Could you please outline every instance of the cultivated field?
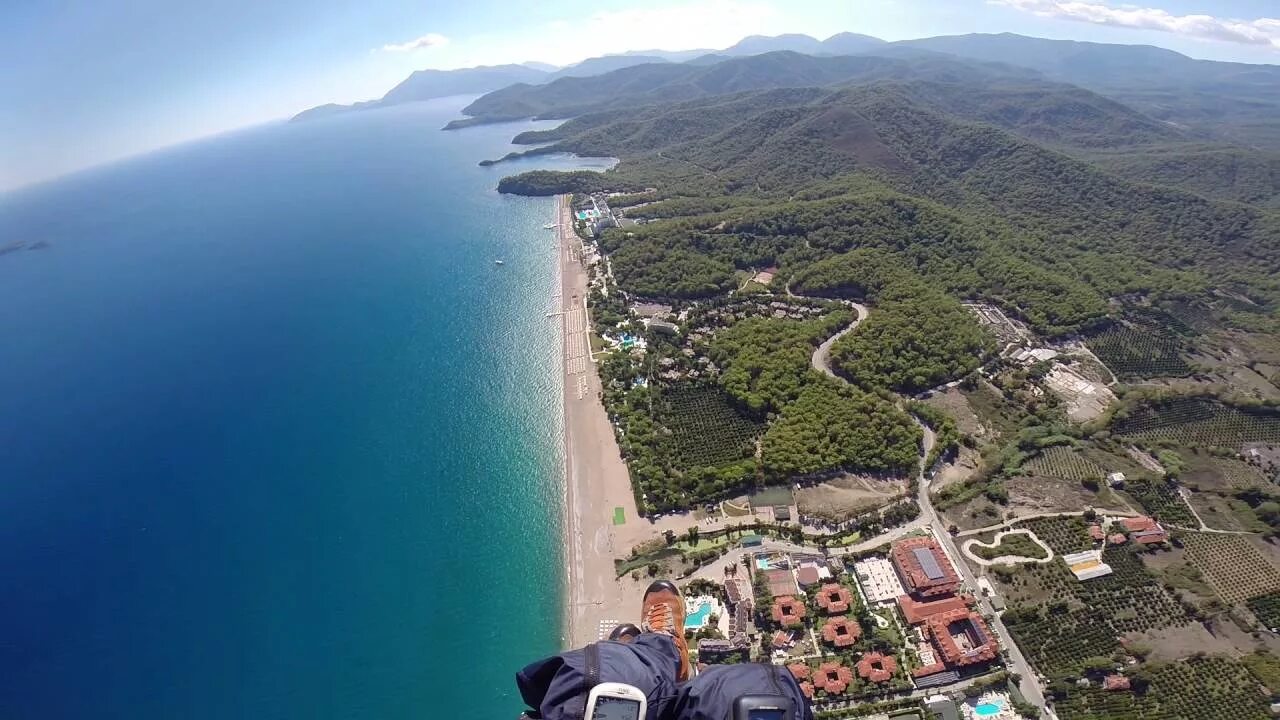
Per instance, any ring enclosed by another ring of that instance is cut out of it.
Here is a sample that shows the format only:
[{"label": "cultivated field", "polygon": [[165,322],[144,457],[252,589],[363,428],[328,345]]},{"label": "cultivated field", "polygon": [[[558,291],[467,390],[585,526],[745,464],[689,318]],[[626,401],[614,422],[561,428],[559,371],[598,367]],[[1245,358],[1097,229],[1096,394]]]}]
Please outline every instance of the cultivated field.
[{"label": "cultivated field", "polygon": [[1163,523],[1186,528],[1199,528],[1199,523],[1175,487],[1162,480],[1128,482],[1125,487],[1125,492],[1137,500],[1146,512],[1156,517]]},{"label": "cultivated field", "polygon": [[1029,529],[1057,554],[1062,555],[1093,549],[1095,544],[1088,534],[1088,524],[1082,517],[1059,517],[1055,518],[1041,518],[1019,522],[1015,526]]},{"label": "cultivated field", "polygon": [[1280,628],[1280,590],[1249,598],[1246,604],[1248,608],[1266,628]]},{"label": "cultivated field", "polygon": [[728,403],[724,395],[716,388],[692,386],[678,386],[663,393],[660,401],[659,420],[670,432],[678,467],[687,468],[714,466],[748,457],[754,453],[754,443],[761,431],[761,426],[742,415]]},{"label": "cultivated field", "polygon": [[1261,408],[1242,409],[1225,405],[1206,398],[1182,397],[1173,398],[1137,409],[1113,424],[1112,431],[1114,435],[1152,440],[1169,440],[1182,444],[1194,444],[1237,449],[1247,443],[1280,443],[1280,412]]},{"label": "cultivated field", "polygon": [[1021,647],[1041,671],[1052,676],[1076,671],[1089,658],[1111,655],[1119,646],[1117,638],[1123,634],[1185,624],[1188,619],[1181,605],[1141,563],[1134,555],[1121,548],[1107,548],[1102,559],[1113,568],[1113,574],[1083,582],[1077,580],[1059,559],[1043,565],[1020,566],[1002,586],[1008,589],[1007,595],[1017,606],[1003,618]]},{"label": "cultivated field", "polygon": [[1269,561],[1243,536],[1207,533],[1187,533],[1183,540],[1188,558],[1203,575],[1223,601],[1230,604],[1240,603],[1249,598],[1280,590],[1280,571]]},{"label": "cultivated field", "polygon": [[1089,339],[1086,344],[1093,353],[1119,378],[1181,377],[1190,374],[1191,369],[1182,356],[1182,342],[1175,337],[1149,329],[1120,325],[1109,329]]},{"label": "cultivated field", "polygon": [[1267,697],[1260,689],[1258,680],[1240,662],[1220,657],[1191,658],[1185,662],[1158,665],[1152,669],[1150,687],[1144,693],[1105,691],[1095,684],[1085,689],[1071,689],[1068,698],[1055,704],[1055,709],[1061,720],[1203,720],[1263,720],[1270,718]]},{"label": "cultivated field", "polygon": [[1044,449],[1039,455],[1024,463],[1023,469],[1033,476],[1053,477],[1079,481],[1090,479],[1101,480],[1105,474],[1103,468],[1088,458],[1080,450],[1067,446],[1055,446]]}]

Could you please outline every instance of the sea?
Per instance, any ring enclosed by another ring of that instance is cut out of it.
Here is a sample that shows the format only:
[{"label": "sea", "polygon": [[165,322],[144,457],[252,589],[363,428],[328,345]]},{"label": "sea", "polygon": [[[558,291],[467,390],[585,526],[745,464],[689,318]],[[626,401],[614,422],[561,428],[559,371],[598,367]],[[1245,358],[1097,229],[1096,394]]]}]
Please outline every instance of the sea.
[{"label": "sea", "polygon": [[549,124],[529,122],[440,131],[467,101],[451,98],[302,122],[260,125],[0,196],[0,310],[0,718],[16,719],[453,718],[508,720],[523,708],[512,678],[522,665],[558,650],[563,625],[563,429],[560,330],[554,317],[558,275],[551,200],[498,195],[499,178],[528,168],[604,168],[609,162],[550,156],[481,168],[477,161],[507,154],[514,134]]}]

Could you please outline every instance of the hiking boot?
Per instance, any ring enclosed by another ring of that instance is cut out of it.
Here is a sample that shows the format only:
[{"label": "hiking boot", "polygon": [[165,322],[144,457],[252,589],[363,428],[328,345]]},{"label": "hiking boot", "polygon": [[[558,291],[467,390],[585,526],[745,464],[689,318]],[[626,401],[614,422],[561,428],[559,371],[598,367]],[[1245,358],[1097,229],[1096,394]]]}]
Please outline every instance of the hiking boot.
[{"label": "hiking boot", "polygon": [[672,582],[663,580],[652,583],[645,592],[642,603],[642,627],[644,631],[667,635],[672,638],[680,655],[680,665],[678,680],[682,682],[688,680],[691,674],[688,647],[684,634],[685,608],[683,599],[677,587]]},{"label": "hiking boot", "polygon": [[633,624],[629,623],[624,623],[615,627],[608,636],[608,640],[626,643],[634,641],[641,633],[640,628]]}]

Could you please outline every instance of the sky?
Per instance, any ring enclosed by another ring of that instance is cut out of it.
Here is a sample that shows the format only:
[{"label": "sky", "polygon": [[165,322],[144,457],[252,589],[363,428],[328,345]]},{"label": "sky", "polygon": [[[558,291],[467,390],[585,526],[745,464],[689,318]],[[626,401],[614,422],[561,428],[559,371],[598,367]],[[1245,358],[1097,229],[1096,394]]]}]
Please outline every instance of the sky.
[{"label": "sky", "polygon": [[649,49],[725,48],[747,35],[799,32],[823,38],[844,30],[892,40],[976,32],[1012,32],[1041,37],[1162,46],[1202,59],[1280,64],[1280,3],[1275,0],[866,0],[466,0],[200,0],[6,0],[0,5],[0,192],[164,146],[286,117],[314,105],[377,98],[414,70],[531,61],[565,64],[607,53]]}]

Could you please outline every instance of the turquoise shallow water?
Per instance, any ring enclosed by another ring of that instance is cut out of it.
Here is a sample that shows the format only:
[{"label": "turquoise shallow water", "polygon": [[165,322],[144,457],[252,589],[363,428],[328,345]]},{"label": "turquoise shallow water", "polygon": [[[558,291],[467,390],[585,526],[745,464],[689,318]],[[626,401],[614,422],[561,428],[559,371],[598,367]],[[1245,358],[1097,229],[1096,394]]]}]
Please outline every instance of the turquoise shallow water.
[{"label": "turquoise shallow water", "polygon": [[[557,330],[547,318],[556,279],[550,200],[501,197],[491,189],[514,166],[479,168],[476,161],[508,152],[507,139],[531,123],[438,132],[463,103],[449,100],[235,133],[0,198],[0,243],[45,241],[47,248],[0,255],[0,565],[0,718],[509,718],[520,709],[510,677],[521,664],[556,648],[560,631],[561,417]],[[583,165],[543,158],[538,166]]]}]

